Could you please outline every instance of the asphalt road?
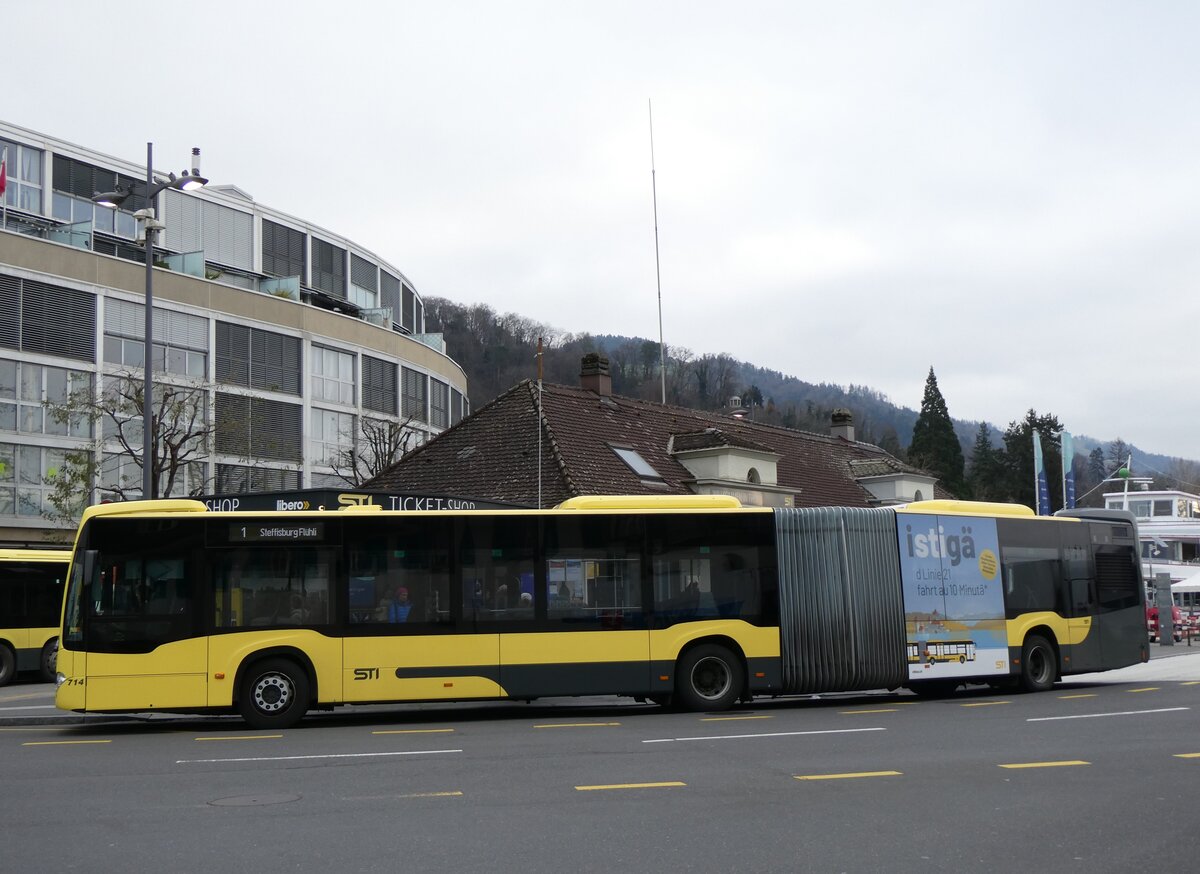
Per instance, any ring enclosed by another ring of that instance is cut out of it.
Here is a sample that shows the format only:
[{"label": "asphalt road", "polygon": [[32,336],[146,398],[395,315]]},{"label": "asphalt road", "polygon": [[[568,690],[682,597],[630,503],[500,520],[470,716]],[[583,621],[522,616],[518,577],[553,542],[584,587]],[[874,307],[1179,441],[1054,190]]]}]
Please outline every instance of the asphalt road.
[{"label": "asphalt road", "polygon": [[156,718],[152,720],[33,724],[42,702],[50,687],[28,684],[0,688],[0,867],[5,871],[613,871],[1028,871],[1192,871],[1197,847],[1191,812],[1200,796],[1200,653],[1185,654],[1118,672],[1065,681],[1048,694],[1020,695],[970,692],[935,702],[887,693],[764,701],[724,714],[672,713],[606,698],[526,704],[431,705],[351,710],[319,715],[286,732],[251,732],[235,719]]}]

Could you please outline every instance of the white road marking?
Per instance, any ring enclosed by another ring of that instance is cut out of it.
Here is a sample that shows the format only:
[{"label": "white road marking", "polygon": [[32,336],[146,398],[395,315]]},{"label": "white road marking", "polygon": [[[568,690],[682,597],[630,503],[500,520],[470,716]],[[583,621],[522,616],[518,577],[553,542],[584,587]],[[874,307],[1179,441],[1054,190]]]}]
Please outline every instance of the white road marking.
[{"label": "white road marking", "polygon": [[461,753],[461,749],[440,750],[402,751],[363,753],[355,753],[262,757],[249,757],[177,760],[175,764],[214,763],[233,763],[287,761],[316,760],[348,758],[380,757]]},{"label": "white road marking", "polygon": [[55,705],[21,705],[23,706],[0,707],[0,711],[21,711],[43,709],[57,709]]},{"label": "white road marking", "polygon": [[1098,713],[1056,716],[1050,717],[1028,718],[1027,722],[1052,721],[1074,719],[1137,715],[1184,711],[1189,710],[1189,707],[1175,707],[1171,708],[1154,709],[1146,710]]},{"label": "white road marking", "polygon": [[641,743],[660,743],[744,739],[803,736],[885,731],[884,727],[864,728],[783,732],[732,735],[720,736],[704,736],[665,738],[646,740]]}]

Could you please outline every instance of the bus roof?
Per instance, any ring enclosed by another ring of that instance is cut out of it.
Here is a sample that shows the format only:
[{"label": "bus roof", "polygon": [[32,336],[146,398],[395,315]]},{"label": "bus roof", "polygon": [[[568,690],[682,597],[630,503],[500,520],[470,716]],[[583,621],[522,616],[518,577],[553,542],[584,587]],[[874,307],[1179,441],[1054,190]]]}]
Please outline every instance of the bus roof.
[{"label": "bus roof", "polygon": [[896,508],[898,513],[917,513],[946,515],[1035,517],[1034,511],[1027,506],[1013,503],[981,502],[940,499],[913,502]]},{"label": "bus roof", "polygon": [[572,510],[594,510],[731,509],[742,508],[742,504],[736,497],[724,495],[674,495],[586,495],[574,497],[560,503],[555,509]]}]

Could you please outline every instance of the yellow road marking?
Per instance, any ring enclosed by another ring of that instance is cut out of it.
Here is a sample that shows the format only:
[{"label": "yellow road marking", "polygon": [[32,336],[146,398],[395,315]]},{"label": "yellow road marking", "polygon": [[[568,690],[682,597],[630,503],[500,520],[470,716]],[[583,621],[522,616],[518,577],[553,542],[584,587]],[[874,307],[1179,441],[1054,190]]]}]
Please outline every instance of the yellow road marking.
[{"label": "yellow road marking", "polygon": [[794,775],[794,779],[805,781],[844,779],[862,778],[892,776],[901,776],[903,772],[895,771],[874,771],[872,772],[864,772],[844,773],[813,775]]},{"label": "yellow road marking", "polygon": [[750,715],[746,716],[720,717],[711,717],[701,718],[700,721],[708,722],[713,721],[731,721],[746,720],[769,719],[774,717],[770,715]]},{"label": "yellow road marking", "polygon": [[1078,694],[1058,696],[1061,700],[1066,700],[1086,698],[1097,697],[1097,693],[1086,693],[1082,694]]},{"label": "yellow road marking", "polygon": [[380,730],[372,731],[372,735],[410,734],[429,733],[451,733],[456,730],[452,728],[441,728],[439,729],[425,729],[403,730]]},{"label": "yellow road marking", "polygon": [[888,708],[886,709],[872,709],[864,710],[838,711],[842,715],[867,714],[873,714],[897,712],[897,708]]},{"label": "yellow road marking", "polygon": [[1200,681],[1187,681],[1180,684],[1184,686],[1196,685],[1200,685]]},{"label": "yellow road marking", "polygon": [[620,722],[601,722],[599,723],[581,723],[559,724],[546,724],[534,725],[533,727],[537,729],[570,728],[620,726]]},{"label": "yellow road marking", "polygon": [[1146,688],[1132,689],[1126,690],[1127,692],[1132,693],[1136,693],[1154,691],[1158,691],[1160,687],[1144,687]]},{"label": "yellow road marking", "polygon": [[1022,769],[1037,768],[1060,767],[1089,765],[1092,763],[1082,760],[1065,760],[1067,761],[1002,764],[998,766],[1007,769]]},{"label": "yellow road marking", "polygon": [[634,783],[624,784],[592,785],[576,786],[575,789],[579,791],[610,790],[627,789],[652,788],[685,787],[687,783],[676,781],[670,781],[668,782]]},{"label": "yellow road marking", "polygon": [[1200,758],[1200,753],[1190,753],[1186,754],[1175,754],[1175,757],[1184,758]]},{"label": "yellow road marking", "polygon": [[439,792],[414,793],[396,796],[399,798],[415,798],[438,797],[459,797],[463,796],[463,792],[459,791],[445,791]]},{"label": "yellow road marking", "polygon": [[990,701],[986,702],[975,702],[963,703],[959,706],[966,707],[981,707],[999,705],[1006,705],[1012,703],[1009,701]]},{"label": "yellow road marking", "polygon": [[281,733],[271,735],[241,736],[205,736],[193,738],[197,741],[223,741],[228,740],[232,741],[245,740],[278,739],[284,737]]},{"label": "yellow road marking", "polygon": [[25,746],[54,745],[73,745],[96,744],[107,744],[113,741],[110,739],[97,739],[95,740],[76,740],[54,741],[46,741],[26,742],[21,745]]}]

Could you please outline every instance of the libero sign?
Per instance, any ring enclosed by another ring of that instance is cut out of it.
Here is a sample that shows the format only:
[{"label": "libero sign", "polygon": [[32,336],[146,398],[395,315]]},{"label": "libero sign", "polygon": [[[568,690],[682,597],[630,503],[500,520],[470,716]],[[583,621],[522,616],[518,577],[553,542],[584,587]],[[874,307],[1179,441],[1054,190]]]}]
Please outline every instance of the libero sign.
[{"label": "libero sign", "polygon": [[212,511],[226,512],[247,511],[291,511],[336,510],[342,507],[376,505],[385,510],[424,511],[450,510],[456,511],[508,509],[522,509],[521,505],[444,495],[424,495],[354,490],[313,489],[293,491],[202,496],[198,498]]}]

